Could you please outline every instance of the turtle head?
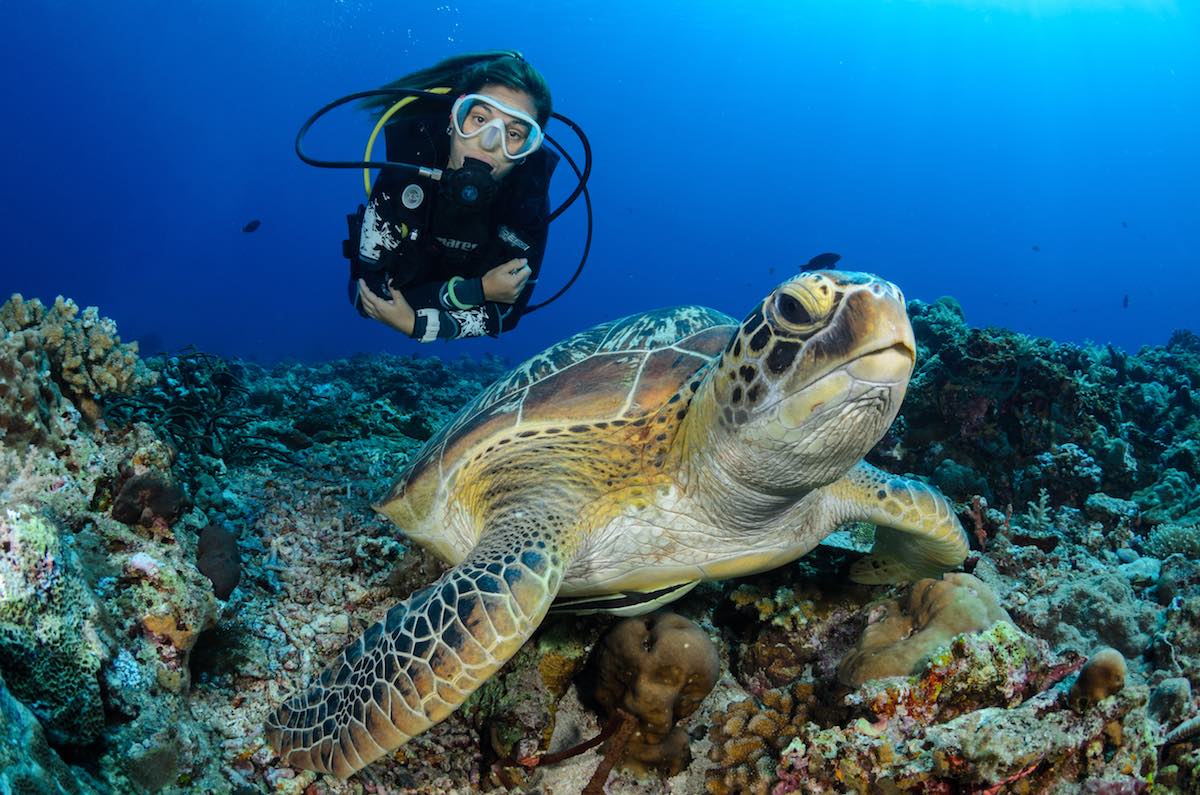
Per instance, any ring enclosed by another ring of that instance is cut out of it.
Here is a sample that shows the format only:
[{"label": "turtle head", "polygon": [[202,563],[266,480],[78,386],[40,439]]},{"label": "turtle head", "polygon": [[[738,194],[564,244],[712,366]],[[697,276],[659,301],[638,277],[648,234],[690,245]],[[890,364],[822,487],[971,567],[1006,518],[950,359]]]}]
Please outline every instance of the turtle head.
[{"label": "turtle head", "polygon": [[730,447],[744,451],[725,459],[742,471],[737,475],[765,489],[786,491],[824,485],[841,476],[876,444],[896,417],[914,366],[915,342],[902,293],[894,284],[873,275],[843,271],[804,272],[777,287],[748,315],[725,350],[712,382],[718,425],[729,434]]}]

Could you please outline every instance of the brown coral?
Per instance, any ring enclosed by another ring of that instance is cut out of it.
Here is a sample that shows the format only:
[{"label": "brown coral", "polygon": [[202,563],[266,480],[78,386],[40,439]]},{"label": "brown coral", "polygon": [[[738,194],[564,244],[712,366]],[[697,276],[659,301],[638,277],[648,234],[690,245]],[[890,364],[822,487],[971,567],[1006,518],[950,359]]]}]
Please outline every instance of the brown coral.
[{"label": "brown coral", "polygon": [[624,764],[639,772],[658,770],[674,776],[690,762],[687,733],[676,723],[694,712],[716,683],[720,662],[715,646],[697,624],[672,613],[657,613],[623,620],[613,628],[598,647],[596,699],[608,715],[620,708],[635,716],[639,723],[626,748]]},{"label": "brown coral", "polygon": [[15,427],[13,434],[39,441],[55,436],[55,423],[61,421],[61,397],[69,400],[75,409],[92,421],[100,417],[99,401],[107,394],[125,394],[152,383],[156,378],[138,358],[137,343],[123,344],[111,319],[101,317],[94,306],[81,311],[74,302],[59,296],[48,310],[37,298],[26,302],[20,294],[14,294],[0,309],[0,323],[5,365],[0,375],[0,414],[7,415],[0,428]]},{"label": "brown coral", "polygon": [[914,584],[906,599],[893,600],[882,605],[881,619],[868,625],[855,648],[843,658],[838,670],[838,679],[853,688],[873,679],[916,674],[933,653],[947,645],[958,634],[983,631],[999,621],[1012,621],[986,585],[970,574],[949,573],[942,580],[924,579]]},{"label": "brown coral", "polygon": [[1081,670],[1068,695],[1068,703],[1077,711],[1081,712],[1093,706],[1103,699],[1120,691],[1124,687],[1126,675],[1126,662],[1124,657],[1117,649],[1103,648],[1091,656]]},{"label": "brown coral", "polygon": [[50,378],[50,362],[40,344],[40,338],[34,333],[12,333],[0,324],[0,442],[12,447],[29,444],[59,448],[74,432],[79,415],[72,405],[64,399],[60,391]]},{"label": "brown coral", "polygon": [[708,757],[718,765],[707,772],[706,789],[712,795],[732,795],[737,792],[752,795],[768,795],[776,779],[776,769],[782,752],[801,732],[809,717],[809,707],[814,699],[812,685],[796,683],[789,687],[765,691],[759,700],[751,698],[730,705],[726,710],[714,714],[709,736],[712,745]]}]

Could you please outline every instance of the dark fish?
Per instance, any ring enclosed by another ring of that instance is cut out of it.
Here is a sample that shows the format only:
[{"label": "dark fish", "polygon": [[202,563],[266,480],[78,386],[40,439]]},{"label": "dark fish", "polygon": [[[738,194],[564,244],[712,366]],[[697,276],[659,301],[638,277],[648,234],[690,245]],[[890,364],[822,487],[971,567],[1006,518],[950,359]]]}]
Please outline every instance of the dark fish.
[{"label": "dark fish", "polygon": [[151,332],[138,336],[136,341],[139,343],[139,354],[143,357],[158,353],[162,353],[167,349],[163,339],[160,335]]},{"label": "dark fish", "polygon": [[1126,221],[1122,221],[1121,224],[1123,228],[1128,228],[1128,225]]},{"label": "dark fish", "polygon": [[1040,246],[1036,244],[1035,244],[1031,246],[1033,252],[1040,252]]},{"label": "dark fish", "polygon": [[242,231],[244,233],[254,233],[261,225],[261,220],[256,218],[251,220],[243,226]]},{"label": "dark fish", "polygon": [[1125,294],[1122,301],[1122,309],[1128,309],[1130,302],[1130,298],[1128,294]]},{"label": "dark fish", "polygon": [[834,269],[835,265],[841,258],[840,254],[829,252],[816,255],[805,264],[800,267],[801,272],[829,269]]}]

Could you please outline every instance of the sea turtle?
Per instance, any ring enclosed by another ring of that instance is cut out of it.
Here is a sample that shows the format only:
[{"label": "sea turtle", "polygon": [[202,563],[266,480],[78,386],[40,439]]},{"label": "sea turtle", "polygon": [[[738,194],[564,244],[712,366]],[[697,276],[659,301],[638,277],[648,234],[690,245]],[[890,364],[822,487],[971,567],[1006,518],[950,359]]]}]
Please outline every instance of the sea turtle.
[{"label": "sea turtle", "polygon": [[268,719],[268,738],[287,764],[347,777],[449,715],[528,640],[557,597],[571,607],[637,614],[677,598],[700,582],[770,570],[804,555],[845,522],[862,520],[879,524],[872,553],[856,563],[851,575],[863,582],[896,582],[937,575],[960,564],[969,550],[965,533],[944,496],[920,482],[885,473],[861,460],[892,424],[912,373],[915,345],[902,294],[895,285],[872,275],[840,271],[803,272],[774,289],[741,323],[717,311],[693,306],[648,312],[603,324],[564,340],[522,364],[478,395],[410,462],[375,509],[454,568],[395,606],[341,653],[308,689],[293,695]]}]

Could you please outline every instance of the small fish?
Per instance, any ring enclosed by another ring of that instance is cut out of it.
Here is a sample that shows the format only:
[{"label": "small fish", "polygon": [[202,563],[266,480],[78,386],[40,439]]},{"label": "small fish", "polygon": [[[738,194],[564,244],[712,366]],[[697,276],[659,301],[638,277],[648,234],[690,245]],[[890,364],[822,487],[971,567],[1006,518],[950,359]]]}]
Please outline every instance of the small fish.
[{"label": "small fish", "polygon": [[1122,301],[1122,309],[1128,309],[1130,304],[1130,298],[1128,294],[1125,294]]},{"label": "small fish", "polygon": [[1128,228],[1128,224],[1126,221],[1122,221],[1121,224],[1123,228]]},{"label": "small fish", "polygon": [[261,225],[261,220],[256,218],[246,223],[242,228],[242,233],[254,233]]},{"label": "small fish", "polygon": [[1035,244],[1031,246],[1033,252],[1040,252],[1041,250],[1039,245]]},{"label": "small fish", "polygon": [[800,267],[801,272],[829,269],[834,269],[835,265],[841,258],[840,254],[829,252],[816,255],[805,264]]}]

